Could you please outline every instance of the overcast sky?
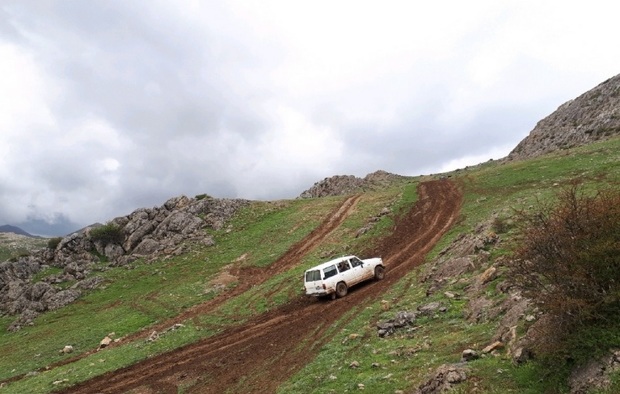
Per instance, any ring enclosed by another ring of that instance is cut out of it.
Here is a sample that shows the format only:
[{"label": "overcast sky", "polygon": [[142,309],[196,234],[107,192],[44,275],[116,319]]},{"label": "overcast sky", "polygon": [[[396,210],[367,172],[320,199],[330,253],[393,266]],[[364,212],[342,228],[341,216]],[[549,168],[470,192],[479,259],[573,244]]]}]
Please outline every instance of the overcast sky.
[{"label": "overcast sky", "polygon": [[364,176],[379,169],[406,176],[436,173],[503,157],[543,118],[562,104],[620,72],[618,7],[613,1],[437,1],[151,0],[0,0],[0,224],[14,224],[36,235],[63,235],[97,221],[103,223],[142,207],[160,206],[170,197],[206,193],[215,197],[269,200],[295,197],[325,177],[336,175]]}]

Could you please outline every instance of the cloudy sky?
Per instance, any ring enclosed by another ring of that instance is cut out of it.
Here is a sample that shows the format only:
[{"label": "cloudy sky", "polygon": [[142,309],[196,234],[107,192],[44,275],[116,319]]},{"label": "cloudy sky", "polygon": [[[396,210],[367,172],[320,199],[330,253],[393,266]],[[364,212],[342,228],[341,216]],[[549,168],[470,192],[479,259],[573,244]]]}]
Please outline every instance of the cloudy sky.
[{"label": "cloudy sky", "polygon": [[62,235],[95,222],[104,222],[138,208],[159,206],[170,197],[206,193],[215,197],[270,200],[295,197],[321,179],[334,175],[364,176],[379,169],[403,175],[437,173],[505,156],[540,120],[564,103],[620,72],[619,31],[615,1],[480,1],[216,0],[0,0],[0,224],[14,224],[36,235]]}]

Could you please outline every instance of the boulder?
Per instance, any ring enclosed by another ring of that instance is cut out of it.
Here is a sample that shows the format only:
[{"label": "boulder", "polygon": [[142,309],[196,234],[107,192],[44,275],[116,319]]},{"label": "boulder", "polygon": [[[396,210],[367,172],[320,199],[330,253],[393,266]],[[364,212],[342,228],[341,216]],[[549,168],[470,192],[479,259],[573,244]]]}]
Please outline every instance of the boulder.
[{"label": "boulder", "polygon": [[445,312],[446,308],[442,306],[441,302],[432,302],[418,307],[417,310],[420,314],[427,315],[431,315],[439,311],[440,312]]},{"label": "boulder", "polygon": [[480,357],[478,353],[475,350],[471,349],[467,349],[462,352],[461,361],[466,362],[478,359]]},{"label": "boulder", "polygon": [[74,289],[70,289],[64,290],[58,292],[51,297],[48,301],[48,309],[53,310],[58,309],[76,300],[81,294],[80,290]]},{"label": "boulder", "polygon": [[125,254],[125,250],[123,249],[121,245],[116,244],[112,243],[113,244],[109,244],[104,247],[103,253],[108,259],[113,260]]},{"label": "boulder", "polygon": [[413,325],[415,322],[416,317],[415,313],[406,311],[401,311],[396,314],[394,318],[383,322],[379,322],[376,326],[380,337],[386,337],[393,334],[397,329],[408,326]]},{"label": "boulder", "polygon": [[416,391],[416,394],[435,394],[444,392],[450,390],[455,385],[464,382],[467,378],[466,370],[464,368],[452,365],[443,365],[438,368],[428,380],[420,385]]},{"label": "boulder", "polygon": [[15,332],[20,330],[21,328],[34,325],[34,320],[38,315],[37,311],[29,310],[24,310],[17,319],[10,324],[7,330],[11,332]]},{"label": "boulder", "polygon": [[30,293],[28,298],[33,301],[38,301],[42,299],[48,291],[54,291],[52,287],[49,283],[43,282],[38,282],[31,286],[29,293]]},{"label": "boulder", "polygon": [[146,238],[139,243],[133,251],[134,254],[143,255],[149,255],[154,253],[163,247],[161,244],[155,240],[151,238]]}]

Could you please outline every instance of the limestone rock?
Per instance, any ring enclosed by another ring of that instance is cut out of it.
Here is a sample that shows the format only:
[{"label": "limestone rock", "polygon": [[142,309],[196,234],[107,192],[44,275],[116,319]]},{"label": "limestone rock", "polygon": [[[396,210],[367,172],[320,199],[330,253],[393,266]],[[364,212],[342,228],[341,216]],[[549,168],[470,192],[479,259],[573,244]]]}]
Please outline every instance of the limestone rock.
[{"label": "limestone rock", "polygon": [[478,359],[480,357],[478,353],[475,350],[471,349],[467,349],[462,352],[461,360],[465,362],[466,362]]},{"label": "limestone rock", "polygon": [[[128,215],[112,219],[109,224],[118,227],[122,240],[105,240],[91,238],[92,230],[103,225],[96,224],[64,237],[53,250],[45,248],[11,262],[0,263],[0,314],[16,315],[27,311],[42,312],[59,308],[72,302],[81,295],[81,291],[95,288],[104,280],[100,277],[91,276],[91,270],[100,265],[99,257],[93,251],[108,258],[111,266],[125,266],[144,256],[153,259],[165,254],[172,255],[187,252],[182,246],[185,241],[190,239],[208,246],[214,245],[214,238],[202,230],[206,227],[220,229],[241,208],[251,202],[243,199],[216,199],[204,196],[193,198],[179,196],[168,200],[160,207],[138,209]],[[32,277],[46,267],[62,268],[62,273],[49,275],[37,283],[32,283]],[[53,286],[68,281],[77,281],[70,289],[62,290]],[[18,319],[11,327],[16,329],[30,323],[32,319],[24,321]]]},{"label": "limestone rock", "polygon": [[620,134],[620,75],[617,75],[576,98],[563,104],[554,112],[547,117],[538,122],[536,126],[525,139],[520,142],[507,157],[508,160],[518,160],[535,157],[554,151],[575,147]]},{"label": "limestone rock", "polygon": [[338,175],[326,178],[321,181],[316,183],[309,189],[301,193],[300,198],[317,198],[331,196],[335,196],[359,193],[367,189],[373,189],[378,188],[387,184],[392,180],[401,176],[382,171],[378,171],[369,174],[364,178],[359,178],[352,175]]},{"label": "limestone rock", "polygon": [[432,394],[441,393],[449,390],[453,386],[463,382],[468,378],[465,369],[463,368],[451,365],[442,365],[437,369],[429,379],[418,387],[416,394]]}]

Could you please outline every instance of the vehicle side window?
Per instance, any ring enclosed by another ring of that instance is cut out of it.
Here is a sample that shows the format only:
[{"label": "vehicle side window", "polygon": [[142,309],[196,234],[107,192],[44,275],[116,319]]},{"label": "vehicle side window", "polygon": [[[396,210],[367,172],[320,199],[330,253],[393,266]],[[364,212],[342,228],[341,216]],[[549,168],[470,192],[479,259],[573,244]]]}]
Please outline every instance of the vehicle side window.
[{"label": "vehicle side window", "polygon": [[359,259],[360,258],[354,257],[350,259],[351,265],[354,267],[360,266],[364,263]]},{"label": "vehicle side window", "polygon": [[324,279],[326,279],[330,277],[334,276],[339,272],[335,269],[337,268],[333,265],[332,266],[326,267],[324,270]]},{"label": "vehicle side window", "polygon": [[349,269],[350,269],[350,267],[348,261],[344,260],[346,261],[340,261],[342,262],[338,263],[338,268],[339,272],[343,272]]}]

